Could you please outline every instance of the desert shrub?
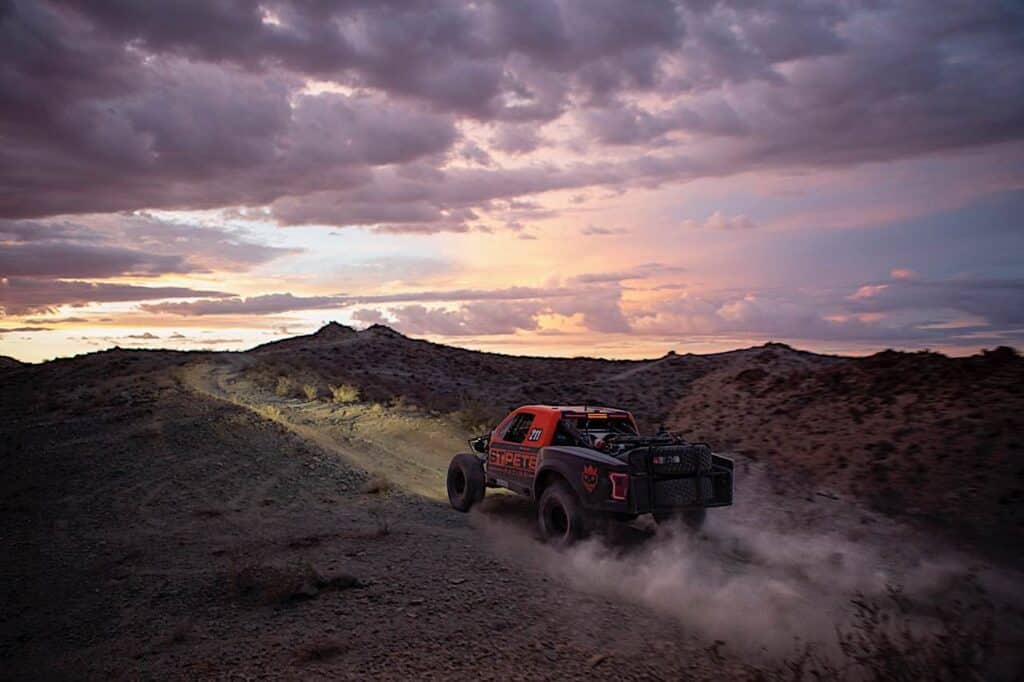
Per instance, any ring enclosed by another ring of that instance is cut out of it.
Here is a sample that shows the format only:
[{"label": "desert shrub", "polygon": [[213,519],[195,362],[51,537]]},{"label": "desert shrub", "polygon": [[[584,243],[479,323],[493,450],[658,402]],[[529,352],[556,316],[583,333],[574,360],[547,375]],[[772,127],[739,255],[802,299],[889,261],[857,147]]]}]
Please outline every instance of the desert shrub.
[{"label": "desert shrub", "polygon": [[360,390],[357,386],[349,384],[343,384],[338,386],[332,385],[329,386],[332,396],[333,402],[341,404],[346,404],[358,402],[360,398]]},{"label": "desert shrub", "polygon": [[455,414],[456,421],[463,430],[473,433],[481,433],[488,430],[491,426],[497,420],[491,410],[487,409],[482,403],[475,401],[466,401],[463,405]]},{"label": "desert shrub", "polygon": [[390,482],[385,478],[381,476],[374,476],[369,479],[360,487],[360,491],[365,494],[378,494],[389,491],[391,487]]},{"label": "desert shrub", "polygon": [[277,383],[275,389],[275,394],[280,397],[292,397],[296,395],[299,387],[297,382],[293,379],[287,376],[278,376]]},{"label": "desert shrub", "polygon": [[275,405],[268,405],[261,408],[260,412],[266,417],[273,420],[280,420],[282,417],[282,413],[279,407]]},{"label": "desert shrub", "polygon": [[319,389],[316,385],[310,384],[304,384],[302,388],[304,394],[308,400],[312,401],[317,399],[319,395]]},{"label": "desert shrub", "polygon": [[994,637],[993,608],[972,578],[968,578],[966,587],[974,592],[969,603],[955,598],[936,608],[933,617],[926,620],[920,616],[920,605],[915,606],[899,587],[889,587],[886,597],[871,600],[860,595],[852,600],[853,620],[849,626],[835,628],[839,653],[836,657],[823,654],[817,645],[806,643],[791,656],[773,668],[752,671],[756,680],[864,680],[874,682],[908,682],[925,679],[954,682],[985,679]]}]

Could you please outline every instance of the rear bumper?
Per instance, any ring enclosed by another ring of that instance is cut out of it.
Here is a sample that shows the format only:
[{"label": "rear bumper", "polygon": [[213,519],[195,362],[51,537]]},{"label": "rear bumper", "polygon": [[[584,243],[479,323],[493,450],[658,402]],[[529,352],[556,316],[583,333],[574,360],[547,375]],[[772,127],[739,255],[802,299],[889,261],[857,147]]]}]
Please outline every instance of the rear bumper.
[{"label": "rear bumper", "polygon": [[733,503],[733,461],[712,454],[710,466],[703,470],[685,474],[660,474],[649,471],[632,473],[630,477],[630,513],[640,514],[686,509],[728,506]]}]

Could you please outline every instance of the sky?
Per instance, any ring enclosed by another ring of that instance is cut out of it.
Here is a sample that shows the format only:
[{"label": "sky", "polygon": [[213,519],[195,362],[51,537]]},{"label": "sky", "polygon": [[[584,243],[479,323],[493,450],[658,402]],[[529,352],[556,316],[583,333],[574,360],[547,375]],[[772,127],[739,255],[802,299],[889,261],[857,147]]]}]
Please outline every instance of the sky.
[{"label": "sky", "polygon": [[518,354],[639,358],[674,352],[712,352],[776,341],[820,352],[864,354],[888,348],[967,354],[997,345],[1024,346],[1024,5],[1008,0],[807,1],[799,0],[473,0],[274,0],[268,1],[0,0],[0,354],[34,362],[108,348],[240,349],[314,330],[331,319],[360,328],[380,322],[412,336],[465,347]]}]

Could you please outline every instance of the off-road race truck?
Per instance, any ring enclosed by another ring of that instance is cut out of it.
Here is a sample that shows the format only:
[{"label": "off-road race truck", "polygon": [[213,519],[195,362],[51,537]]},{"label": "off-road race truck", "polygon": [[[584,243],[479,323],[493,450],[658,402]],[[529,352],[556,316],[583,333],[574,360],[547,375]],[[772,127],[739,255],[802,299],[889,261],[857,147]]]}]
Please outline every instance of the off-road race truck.
[{"label": "off-road race truck", "polygon": [[653,436],[640,436],[635,418],[628,411],[606,407],[530,405],[513,410],[491,433],[469,440],[474,452],[455,455],[447,473],[447,493],[454,509],[465,512],[483,499],[486,488],[504,488],[536,500],[539,527],[542,537],[558,544],[571,544],[607,520],[628,521],[650,512],[658,523],[677,517],[694,528],[702,525],[707,508],[733,504],[733,460],[713,454],[708,444],[687,442],[680,437],[663,431]]}]

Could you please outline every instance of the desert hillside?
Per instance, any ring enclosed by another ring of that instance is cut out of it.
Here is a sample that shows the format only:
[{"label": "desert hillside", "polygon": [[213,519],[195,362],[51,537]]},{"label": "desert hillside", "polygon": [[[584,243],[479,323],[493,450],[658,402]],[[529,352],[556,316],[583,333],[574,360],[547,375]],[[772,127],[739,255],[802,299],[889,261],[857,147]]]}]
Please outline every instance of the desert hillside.
[{"label": "desert hillside", "polygon": [[282,386],[301,398],[310,386],[321,400],[330,400],[330,385],[348,384],[358,387],[363,400],[388,404],[398,402],[436,413],[457,415],[467,430],[485,427],[518,404],[591,402],[631,408],[647,430],[662,424],[725,452],[740,452],[773,468],[779,476],[800,476],[808,481],[808,494],[854,496],[887,513],[905,515],[983,541],[990,533],[1021,538],[1024,508],[1024,360],[1008,347],[966,358],[951,358],[935,353],[882,352],[862,359],[820,355],[776,344],[710,355],[673,354],[647,361],[518,357],[472,351],[411,339],[380,325],[360,332],[332,323],[315,334],[261,346],[246,354],[253,358],[243,374],[269,393]]}]

